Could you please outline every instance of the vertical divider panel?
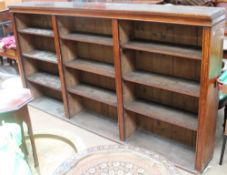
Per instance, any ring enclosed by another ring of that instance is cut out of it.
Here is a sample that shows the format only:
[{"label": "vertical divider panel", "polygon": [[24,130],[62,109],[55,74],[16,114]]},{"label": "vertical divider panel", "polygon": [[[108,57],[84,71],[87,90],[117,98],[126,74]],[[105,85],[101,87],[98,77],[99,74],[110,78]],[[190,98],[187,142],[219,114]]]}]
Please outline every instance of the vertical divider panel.
[{"label": "vertical divider panel", "polygon": [[120,47],[119,28],[119,24],[117,19],[113,19],[112,22],[112,28],[113,40],[114,58],[115,76],[116,85],[117,103],[118,123],[120,139],[123,140],[125,140],[125,136],[124,119],[123,102],[123,98],[122,81],[121,62],[120,51]]},{"label": "vertical divider panel", "polygon": [[13,24],[13,30],[16,42],[17,49],[16,50],[17,60],[19,72],[19,74],[21,77],[22,83],[24,87],[28,87],[27,86],[25,78],[25,73],[21,54],[21,50],[19,40],[17,29],[17,23],[16,19],[15,14],[12,14]]},{"label": "vertical divider panel", "polygon": [[59,40],[59,34],[57,24],[56,16],[52,16],[52,23],[54,36],[54,40],[56,52],[58,63],[59,76],[61,84],[61,89],[62,95],[64,106],[65,115],[68,119],[69,118],[69,114],[68,101],[67,97],[65,81],[64,77],[63,66],[61,55],[61,50]]}]

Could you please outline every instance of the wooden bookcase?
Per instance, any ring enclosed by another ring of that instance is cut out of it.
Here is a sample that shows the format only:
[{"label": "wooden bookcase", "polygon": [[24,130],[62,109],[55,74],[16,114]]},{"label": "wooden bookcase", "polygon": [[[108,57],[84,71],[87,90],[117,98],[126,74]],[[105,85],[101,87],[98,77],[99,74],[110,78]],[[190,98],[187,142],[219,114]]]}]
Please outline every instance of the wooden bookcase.
[{"label": "wooden bookcase", "polygon": [[18,39],[20,46],[23,67],[26,80],[26,84],[32,91],[34,97],[34,101],[30,105],[37,107],[42,110],[44,110],[56,116],[61,117],[65,115],[62,94],[61,82],[59,76],[58,60],[55,48],[54,35],[51,16],[49,15],[29,15],[29,20],[27,14],[20,14],[16,16],[16,20],[18,35]]},{"label": "wooden bookcase", "polygon": [[172,7],[137,4],[93,3],[48,3],[48,8],[45,7],[45,3],[26,3],[11,7],[15,22],[15,28],[20,54],[19,62],[24,72],[22,77],[27,87],[31,88],[35,98],[32,105],[57,116],[74,124],[109,138],[153,150],[172,160],[178,165],[190,169],[201,171],[206,167],[213,154],[216,125],[218,94],[216,79],[221,71],[222,45],[224,26],[224,10],[220,8],[190,7]]},{"label": "wooden bookcase", "polygon": [[[100,127],[100,122],[96,125],[98,118],[108,118],[112,120],[115,126],[112,128],[105,128],[118,136],[117,123],[117,99],[115,85],[115,78],[114,61],[112,31],[112,24],[110,19],[99,19],[79,17],[71,17],[66,16],[62,17],[58,17],[58,27],[60,35],[61,50],[66,84],[66,91],[69,102],[69,112],[71,120],[72,121],[81,125],[86,125],[83,127]],[[90,121],[87,126],[87,121]]]}]

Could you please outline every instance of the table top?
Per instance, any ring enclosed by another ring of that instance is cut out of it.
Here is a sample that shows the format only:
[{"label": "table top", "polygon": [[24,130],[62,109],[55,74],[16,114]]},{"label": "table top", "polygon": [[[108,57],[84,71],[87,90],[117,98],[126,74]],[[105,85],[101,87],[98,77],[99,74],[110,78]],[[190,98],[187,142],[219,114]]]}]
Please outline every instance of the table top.
[{"label": "table top", "polygon": [[82,152],[77,154],[63,163],[63,164],[59,166],[53,174],[54,175],[60,175],[64,174],[71,175],[88,175],[86,174],[93,175],[133,175],[137,174],[142,175],[181,175],[176,169],[172,163],[167,160],[163,157],[155,153],[136,147],[125,145],[107,145],[105,146],[101,146],[90,148]]},{"label": "table top", "polygon": [[32,96],[30,91],[31,90],[22,88],[20,89],[0,89],[0,113],[4,113],[17,110],[24,106],[25,105],[32,100]]}]

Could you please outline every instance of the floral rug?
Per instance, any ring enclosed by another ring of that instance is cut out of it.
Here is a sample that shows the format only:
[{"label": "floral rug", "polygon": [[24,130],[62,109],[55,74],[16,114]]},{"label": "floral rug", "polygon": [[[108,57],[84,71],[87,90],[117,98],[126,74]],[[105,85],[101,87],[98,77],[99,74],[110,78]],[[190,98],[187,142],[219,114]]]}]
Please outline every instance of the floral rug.
[{"label": "floral rug", "polygon": [[61,175],[65,174],[70,175],[76,175],[74,174],[81,175],[181,175],[176,169],[172,163],[167,160],[163,157],[149,151],[135,147],[130,146],[116,145],[110,145],[108,146],[102,146],[90,148],[87,150],[77,154],[59,166],[54,173],[54,175]]}]

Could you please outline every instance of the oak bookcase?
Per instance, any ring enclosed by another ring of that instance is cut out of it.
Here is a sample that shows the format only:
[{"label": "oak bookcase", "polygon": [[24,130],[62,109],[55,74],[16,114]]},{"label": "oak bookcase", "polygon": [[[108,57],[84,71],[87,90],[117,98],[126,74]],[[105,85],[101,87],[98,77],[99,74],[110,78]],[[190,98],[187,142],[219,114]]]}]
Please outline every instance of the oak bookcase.
[{"label": "oak bookcase", "polygon": [[219,75],[221,70],[222,44],[224,29],[224,10],[220,8],[190,7],[135,4],[99,3],[24,3],[9,7],[14,17],[16,34],[19,50],[19,64],[21,75],[24,85],[30,88],[34,96],[34,100],[31,105],[94,132],[115,140],[119,140],[156,151],[175,162],[180,166],[201,171],[206,167],[213,154],[216,124],[218,98],[217,94],[216,79]]}]

